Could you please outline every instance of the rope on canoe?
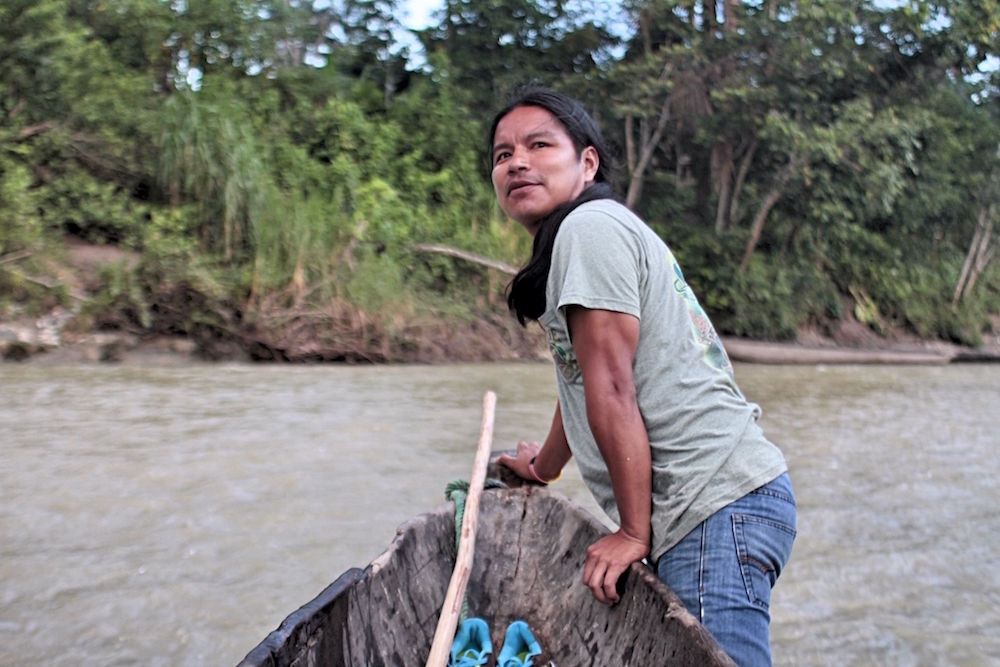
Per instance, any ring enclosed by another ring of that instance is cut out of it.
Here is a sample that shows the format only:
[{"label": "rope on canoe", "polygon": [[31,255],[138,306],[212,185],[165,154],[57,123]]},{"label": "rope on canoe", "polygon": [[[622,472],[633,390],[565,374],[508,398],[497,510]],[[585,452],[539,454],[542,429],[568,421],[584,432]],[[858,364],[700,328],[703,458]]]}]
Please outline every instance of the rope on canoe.
[{"label": "rope on canoe", "polygon": [[[456,551],[459,547],[464,519],[465,506],[470,484],[467,480],[456,479],[446,485],[445,492],[445,498],[455,502],[455,511]],[[492,478],[486,478],[484,485],[484,489],[495,488],[508,488],[506,484],[498,479]],[[468,612],[467,593],[463,597],[462,605],[458,621],[460,624],[467,619]]]}]

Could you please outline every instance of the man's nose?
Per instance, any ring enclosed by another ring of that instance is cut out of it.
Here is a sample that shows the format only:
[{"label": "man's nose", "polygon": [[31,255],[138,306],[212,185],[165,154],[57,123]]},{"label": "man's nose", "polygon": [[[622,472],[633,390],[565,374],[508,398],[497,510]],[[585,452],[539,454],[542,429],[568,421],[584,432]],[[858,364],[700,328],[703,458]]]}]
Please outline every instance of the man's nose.
[{"label": "man's nose", "polygon": [[508,166],[511,171],[521,171],[527,169],[529,165],[527,158],[526,151],[516,148],[512,153],[510,158],[508,161]]}]

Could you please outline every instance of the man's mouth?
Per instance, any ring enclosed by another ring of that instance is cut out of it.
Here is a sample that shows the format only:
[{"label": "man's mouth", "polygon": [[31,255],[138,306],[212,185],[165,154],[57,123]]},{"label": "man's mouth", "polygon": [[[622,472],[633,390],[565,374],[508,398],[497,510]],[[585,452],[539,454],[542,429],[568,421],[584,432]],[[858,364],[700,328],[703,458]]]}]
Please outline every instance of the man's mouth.
[{"label": "man's mouth", "polygon": [[517,191],[531,186],[538,185],[538,183],[531,181],[515,181],[509,185],[508,189],[507,194],[510,195]]}]

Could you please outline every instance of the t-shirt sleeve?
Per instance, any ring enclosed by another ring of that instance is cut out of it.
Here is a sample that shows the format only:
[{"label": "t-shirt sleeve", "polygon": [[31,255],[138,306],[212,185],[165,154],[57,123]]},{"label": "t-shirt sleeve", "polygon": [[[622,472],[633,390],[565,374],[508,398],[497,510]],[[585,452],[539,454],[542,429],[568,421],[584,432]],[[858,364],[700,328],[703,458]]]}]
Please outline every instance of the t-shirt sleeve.
[{"label": "t-shirt sleeve", "polygon": [[562,314],[565,307],[572,305],[624,313],[640,317],[641,248],[639,240],[627,227],[605,212],[578,210],[567,216],[558,232],[554,246],[550,282],[558,298],[557,307]]}]

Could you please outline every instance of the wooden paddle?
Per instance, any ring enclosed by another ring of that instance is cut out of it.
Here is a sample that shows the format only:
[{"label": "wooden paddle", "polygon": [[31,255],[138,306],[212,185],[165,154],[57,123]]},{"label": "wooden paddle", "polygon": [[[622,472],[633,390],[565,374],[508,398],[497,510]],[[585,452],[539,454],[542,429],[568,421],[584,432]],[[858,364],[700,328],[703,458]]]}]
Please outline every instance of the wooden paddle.
[{"label": "wooden paddle", "polygon": [[468,495],[465,506],[463,524],[455,566],[438,623],[426,667],[445,667],[455,635],[467,583],[472,569],[480,500],[483,492],[492,443],[496,396],[491,390],[484,394],[482,426]]}]

